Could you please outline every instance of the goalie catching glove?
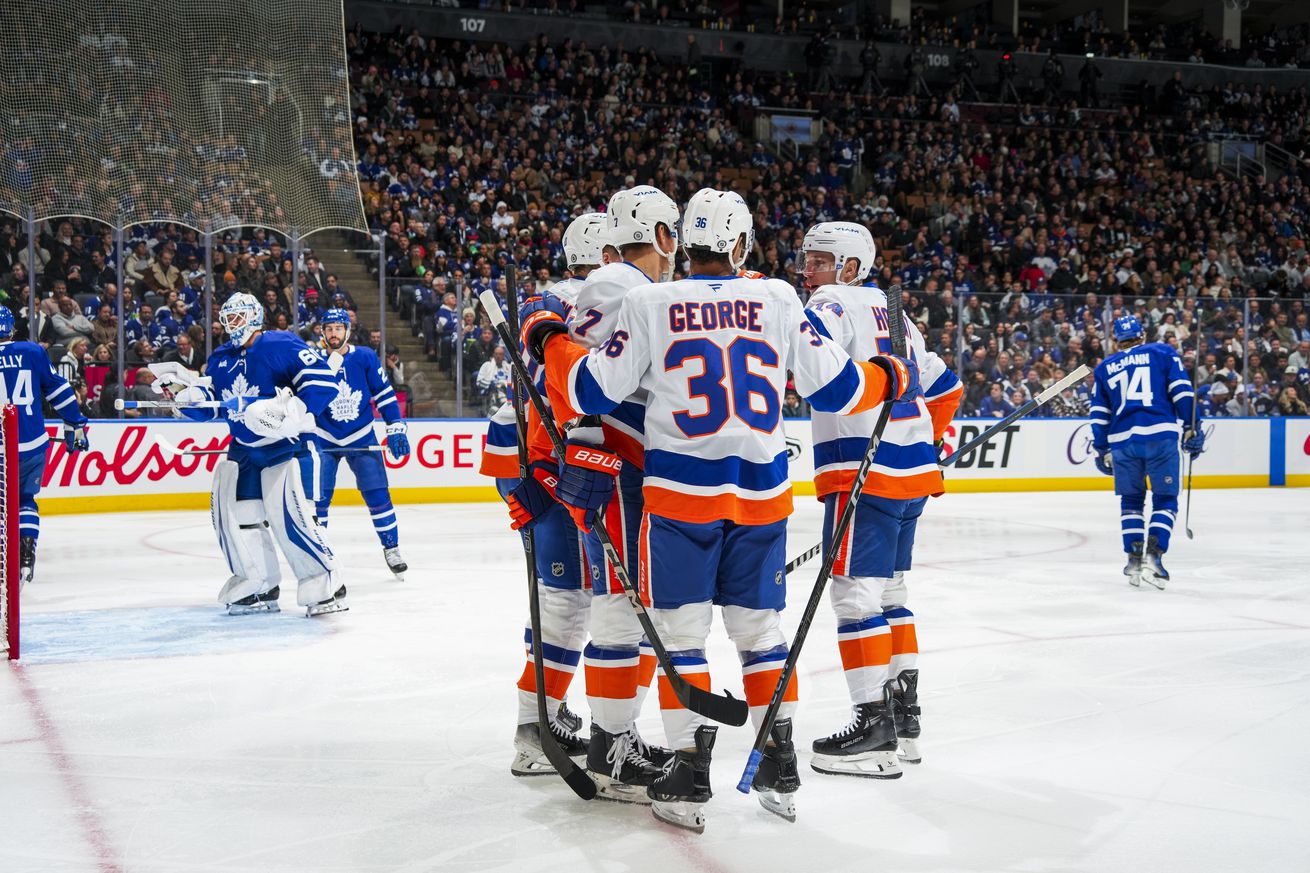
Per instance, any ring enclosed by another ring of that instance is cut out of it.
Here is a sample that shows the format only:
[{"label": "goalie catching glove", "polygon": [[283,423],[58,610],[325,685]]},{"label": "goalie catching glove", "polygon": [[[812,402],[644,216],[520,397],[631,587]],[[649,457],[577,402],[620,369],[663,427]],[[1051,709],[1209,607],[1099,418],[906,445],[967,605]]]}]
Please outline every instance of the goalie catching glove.
[{"label": "goalie catching glove", "polygon": [[559,484],[555,494],[556,499],[565,506],[579,528],[585,531],[591,530],[598,516],[610,502],[615,488],[615,481],[622,468],[622,460],[615,454],[584,442],[569,440],[565,448],[565,456],[560,465]]},{"label": "goalie catching glove", "polygon": [[302,400],[294,395],[290,388],[279,388],[276,397],[256,400],[245,411],[242,421],[253,433],[266,437],[288,439],[296,439],[300,434],[314,429],[315,421]]}]

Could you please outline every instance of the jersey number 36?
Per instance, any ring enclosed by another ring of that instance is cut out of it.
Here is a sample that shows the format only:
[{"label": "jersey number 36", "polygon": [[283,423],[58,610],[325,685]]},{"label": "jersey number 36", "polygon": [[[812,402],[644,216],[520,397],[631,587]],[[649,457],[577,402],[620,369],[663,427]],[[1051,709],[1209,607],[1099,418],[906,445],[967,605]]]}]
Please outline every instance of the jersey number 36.
[{"label": "jersey number 36", "polygon": [[760,339],[736,338],[725,349],[705,338],[679,340],[671,344],[664,357],[665,372],[679,369],[696,360],[702,361],[701,374],[687,377],[689,399],[702,398],[706,408],[703,413],[693,414],[689,409],[673,413],[674,422],[685,435],[693,438],[711,435],[719,431],[733,414],[752,429],[768,433],[776,430],[780,415],[778,392],[766,376],[751,371],[749,361],[754,358],[762,367],[777,368],[779,361],[778,352]]}]

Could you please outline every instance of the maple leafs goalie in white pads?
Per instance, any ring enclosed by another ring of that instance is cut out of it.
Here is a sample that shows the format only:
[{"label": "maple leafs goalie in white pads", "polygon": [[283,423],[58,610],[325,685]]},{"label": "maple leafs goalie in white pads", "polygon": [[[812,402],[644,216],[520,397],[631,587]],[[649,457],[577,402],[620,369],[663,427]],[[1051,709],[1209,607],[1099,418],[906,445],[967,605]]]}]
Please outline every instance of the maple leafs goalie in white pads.
[{"label": "maple leafs goalie in white pads", "polygon": [[249,404],[236,409],[179,407],[178,414],[196,421],[211,420],[224,412],[232,437],[227,459],[218,464],[211,496],[212,521],[231,574],[218,596],[232,614],[277,610],[280,577],[275,540],[297,579],[297,601],[312,615],[345,610],[346,589],[337,578],[336,562],[306,494],[303,477],[310,446],[300,436],[313,430],[315,421],[338,396],[337,380],[322,357],[292,333],[262,331],[264,310],[251,294],[237,293],[221,307],[219,319],[230,340],[214,352],[207,365],[208,376],[202,378],[176,365],[160,364],[150,366],[159,378],[153,386],[183,404],[217,399],[250,398]]}]

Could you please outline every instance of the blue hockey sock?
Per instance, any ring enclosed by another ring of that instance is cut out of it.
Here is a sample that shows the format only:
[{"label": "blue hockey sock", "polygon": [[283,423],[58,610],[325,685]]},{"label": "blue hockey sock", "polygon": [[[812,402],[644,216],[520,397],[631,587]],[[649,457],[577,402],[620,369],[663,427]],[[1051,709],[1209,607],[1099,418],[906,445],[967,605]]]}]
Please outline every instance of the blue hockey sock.
[{"label": "blue hockey sock", "polygon": [[380,492],[370,491],[363,494],[375,530],[384,549],[398,547],[398,524],[393,505],[386,492]]},{"label": "blue hockey sock", "polygon": [[1144,543],[1146,536],[1146,529],[1144,513],[1145,494],[1121,495],[1121,531],[1123,539],[1123,547],[1125,553],[1131,552],[1134,543]]},{"label": "blue hockey sock", "polygon": [[1178,506],[1178,499],[1176,495],[1169,495],[1165,496],[1153,495],[1152,500],[1152,513],[1148,531],[1149,535],[1156,536],[1159,549],[1163,552],[1168,550],[1174,522],[1176,518]]}]

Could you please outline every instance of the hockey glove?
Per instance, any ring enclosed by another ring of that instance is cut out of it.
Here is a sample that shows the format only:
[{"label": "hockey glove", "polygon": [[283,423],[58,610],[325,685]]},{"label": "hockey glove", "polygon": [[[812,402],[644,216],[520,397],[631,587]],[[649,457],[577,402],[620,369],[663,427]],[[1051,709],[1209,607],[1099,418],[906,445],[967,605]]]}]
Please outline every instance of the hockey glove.
[{"label": "hockey glove", "polygon": [[71,424],[65,423],[63,427],[63,439],[68,453],[75,453],[89,450],[89,443],[86,431],[86,421],[78,424]]},{"label": "hockey glove", "polygon": [[241,416],[241,421],[254,433],[260,436],[285,439],[293,439],[314,427],[314,419],[301,399],[295,396],[289,388],[280,388],[276,397],[257,400],[252,403]]},{"label": "hockey glove", "polygon": [[179,362],[150,363],[147,367],[157,378],[150,384],[152,392],[173,398],[192,387],[207,388],[213,383],[210,377],[202,377],[198,372],[188,369]]},{"label": "hockey glove", "polygon": [[521,325],[520,337],[524,347],[537,363],[544,362],[544,345],[555,333],[567,333],[566,318],[567,314],[565,303],[552,294],[546,293],[539,297],[528,298],[520,312]]},{"label": "hockey glove", "polygon": [[1097,452],[1094,461],[1097,470],[1106,475],[1113,476],[1113,460],[1111,452],[1107,450]]},{"label": "hockey glove", "polygon": [[1188,429],[1185,433],[1183,439],[1182,448],[1189,456],[1193,460],[1201,454],[1204,450],[1205,437],[1203,432],[1199,429],[1194,430]]},{"label": "hockey glove", "polygon": [[622,468],[622,460],[613,453],[584,442],[571,440],[567,443],[564,461],[560,465],[560,481],[556,497],[566,508],[580,529],[588,532],[593,527],[599,514],[610,503],[615,487],[615,480]]},{"label": "hockey glove", "polygon": [[386,441],[387,449],[394,458],[399,459],[407,457],[411,450],[407,437],[407,426],[402,420],[386,425]]},{"label": "hockey glove", "polygon": [[559,483],[555,470],[551,464],[544,462],[538,462],[530,465],[528,478],[520,480],[506,499],[511,518],[511,530],[531,529],[538,519],[556,503],[556,489]]},{"label": "hockey glove", "polygon": [[906,359],[895,355],[877,355],[869,361],[883,369],[889,380],[888,392],[885,400],[896,401],[911,401],[920,394],[918,366]]}]

